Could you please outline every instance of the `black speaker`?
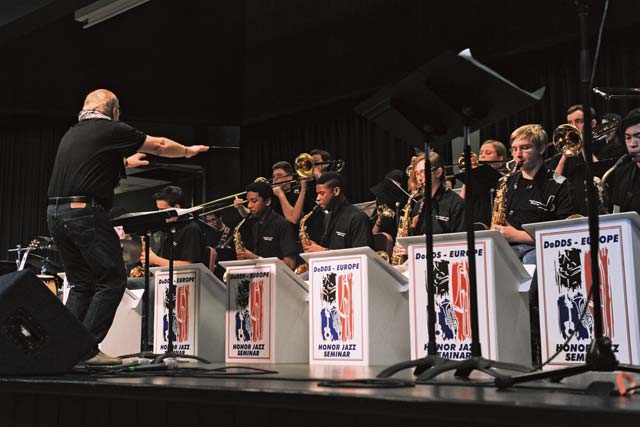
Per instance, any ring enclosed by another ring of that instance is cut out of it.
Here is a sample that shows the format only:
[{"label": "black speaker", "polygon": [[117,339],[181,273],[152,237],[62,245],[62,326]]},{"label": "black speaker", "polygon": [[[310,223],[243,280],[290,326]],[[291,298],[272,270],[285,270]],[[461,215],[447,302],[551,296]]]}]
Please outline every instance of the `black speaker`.
[{"label": "black speaker", "polygon": [[0,276],[0,375],[35,375],[58,374],[70,371],[76,363],[87,357],[95,346],[95,338],[82,324],[32,272],[24,270]]}]

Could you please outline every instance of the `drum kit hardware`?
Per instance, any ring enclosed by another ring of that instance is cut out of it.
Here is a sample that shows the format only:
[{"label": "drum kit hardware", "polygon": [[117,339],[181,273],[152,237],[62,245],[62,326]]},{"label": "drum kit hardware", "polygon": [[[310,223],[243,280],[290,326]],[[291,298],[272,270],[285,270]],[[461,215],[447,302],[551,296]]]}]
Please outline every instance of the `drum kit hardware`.
[{"label": "drum kit hardware", "polygon": [[61,264],[51,259],[58,251],[52,238],[45,236],[36,236],[25,248],[21,245],[17,245],[15,249],[9,249],[8,252],[16,252],[16,270],[19,271],[27,268],[31,269],[48,289],[60,299],[62,295],[63,281],[57,274],[65,270]]}]

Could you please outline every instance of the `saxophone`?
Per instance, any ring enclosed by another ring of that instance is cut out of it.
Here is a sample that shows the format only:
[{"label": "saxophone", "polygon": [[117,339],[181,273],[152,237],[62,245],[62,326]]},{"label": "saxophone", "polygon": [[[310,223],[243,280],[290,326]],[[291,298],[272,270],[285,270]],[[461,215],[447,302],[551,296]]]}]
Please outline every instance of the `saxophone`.
[{"label": "saxophone", "polygon": [[245,217],[247,218],[242,219],[235,228],[233,233],[235,250],[236,254],[247,251],[243,241],[242,240],[241,231],[240,233],[241,228],[244,223],[250,216]]},{"label": "saxophone", "polygon": [[[306,223],[309,218],[319,209],[320,205],[316,204],[313,209],[302,217],[299,223],[299,237],[303,248],[311,244],[311,240],[307,232],[307,228]],[[306,263],[298,266],[295,270],[295,274],[299,275],[308,271],[308,264]]]},{"label": "saxophone", "polygon": [[[145,273],[144,265],[140,264],[133,267],[129,274],[130,279],[131,278],[135,278],[144,277]],[[141,252],[145,254],[145,248],[146,244],[144,235],[141,238]]]},{"label": "saxophone", "polygon": [[[412,203],[415,197],[419,195],[421,188],[418,188],[412,192],[406,204],[403,209],[403,213],[399,221],[398,229],[396,239],[399,237],[405,237],[409,235],[409,230],[411,219]],[[405,260],[405,255],[400,254],[397,246],[394,246],[391,259],[391,264],[395,266],[403,264]]]},{"label": "saxophone", "polygon": [[508,179],[518,171],[522,164],[520,163],[510,163],[506,165],[514,164],[515,166],[510,168],[510,171],[500,179],[500,184],[495,195],[491,221],[492,225],[506,225],[506,197],[507,183]]}]

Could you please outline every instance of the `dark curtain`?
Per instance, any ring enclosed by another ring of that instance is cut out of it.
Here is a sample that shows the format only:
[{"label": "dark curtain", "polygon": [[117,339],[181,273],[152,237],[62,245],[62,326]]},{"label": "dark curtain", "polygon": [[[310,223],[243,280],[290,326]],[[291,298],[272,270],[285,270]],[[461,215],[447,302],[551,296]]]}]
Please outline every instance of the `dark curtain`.
[{"label": "dark curtain", "polygon": [[16,121],[0,126],[0,194],[2,195],[0,205],[0,259],[15,260],[15,254],[6,251],[19,245],[26,246],[34,236],[47,236],[48,232],[46,223],[47,189],[59,141],[68,126],[64,124],[42,124],[41,120],[32,120],[26,122]]},{"label": "dark curtain", "polygon": [[298,154],[317,148],[326,150],[336,159],[341,159],[347,162],[343,172],[348,184],[347,191],[349,199],[353,202],[360,202],[375,199],[368,189],[383,178],[386,172],[392,169],[405,169],[414,150],[356,114],[353,107],[362,99],[338,102],[309,112],[295,114],[285,118],[275,119],[263,123],[244,127],[241,136],[242,181],[247,185],[259,176],[271,177],[271,164],[284,159],[292,164]]},{"label": "dark curtain", "polygon": [[[531,108],[481,130],[481,139],[498,139],[508,144],[511,132],[519,126],[530,123],[540,123],[547,131],[550,138],[555,128],[566,121],[566,112],[569,107],[580,102],[582,98],[578,62],[579,44],[575,41],[561,44],[543,50],[506,57],[487,64],[492,68],[524,89],[532,91],[546,85],[546,92],[541,102]],[[594,87],[640,87],[640,45],[630,42],[637,37],[629,28],[605,34],[594,80]],[[640,97],[630,99],[606,101],[600,96],[592,95],[592,104],[599,116],[608,113],[617,113],[623,116],[631,109],[640,106]]]}]

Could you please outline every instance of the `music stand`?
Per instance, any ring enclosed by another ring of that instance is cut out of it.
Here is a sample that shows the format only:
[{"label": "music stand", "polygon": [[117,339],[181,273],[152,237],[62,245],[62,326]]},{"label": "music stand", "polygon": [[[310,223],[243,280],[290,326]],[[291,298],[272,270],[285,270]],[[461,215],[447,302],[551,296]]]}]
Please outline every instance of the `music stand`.
[{"label": "music stand", "polygon": [[[113,226],[122,226],[126,233],[144,234],[146,238],[145,251],[145,268],[143,302],[144,312],[142,317],[141,352],[136,354],[124,355],[123,358],[130,357],[153,358],[153,363],[160,363],[167,358],[179,358],[194,359],[206,363],[211,362],[198,356],[174,353],[173,338],[173,324],[176,288],[173,278],[174,274],[174,258],[173,254],[176,225],[194,220],[186,216],[203,209],[199,207],[195,208],[183,209],[173,208],[156,211],[131,213],[112,219]],[[150,273],[149,269],[150,241],[151,234],[156,231],[165,231],[168,239],[169,252],[168,301],[167,307],[168,311],[168,340],[167,351],[162,354],[156,354],[148,351],[148,327],[150,307],[149,294],[150,285],[149,283]],[[177,218],[177,221],[166,222],[172,218]]]},{"label": "music stand", "polygon": [[[424,220],[426,227],[426,268],[428,333],[429,337],[426,357],[393,365],[380,373],[377,377],[388,377],[403,369],[415,367],[414,374],[419,375],[418,382],[427,381],[446,371],[455,370],[458,377],[467,377],[475,369],[497,378],[503,376],[492,368],[529,372],[529,367],[482,358],[479,338],[477,304],[477,284],[475,256],[469,256],[471,347],[471,358],[463,361],[454,361],[440,357],[437,352],[435,328],[436,316],[434,302],[433,232],[431,222],[431,165],[428,154],[432,143],[446,144],[462,133],[465,141],[464,156],[466,165],[471,165],[471,151],[469,135],[472,128],[479,128],[530,106],[539,101],[544,93],[544,87],[532,94],[524,91],[475,60],[468,49],[457,55],[447,51],[420,68],[392,87],[383,90],[356,107],[356,111],[392,133],[405,139],[407,144],[418,145],[419,140],[424,141],[426,181]],[[475,254],[475,240],[472,216],[467,214],[464,219],[467,235],[467,254]],[[473,180],[467,178],[465,205],[466,212],[470,212],[474,190]],[[471,168],[466,168],[466,173],[470,173]]]}]

